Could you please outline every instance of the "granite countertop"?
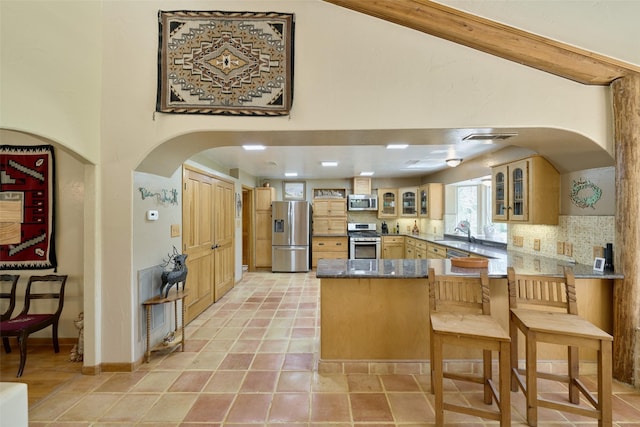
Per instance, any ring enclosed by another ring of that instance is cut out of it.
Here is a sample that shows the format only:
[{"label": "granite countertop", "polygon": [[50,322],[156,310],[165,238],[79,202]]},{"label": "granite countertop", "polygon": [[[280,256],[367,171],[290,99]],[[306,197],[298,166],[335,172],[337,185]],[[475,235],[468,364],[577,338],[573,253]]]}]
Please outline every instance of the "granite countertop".
[{"label": "granite countertop", "polygon": [[395,236],[410,237],[443,246],[464,251],[489,258],[503,258],[506,254],[506,249],[483,244],[481,240],[471,243],[461,239],[449,238],[445,236],[436,236],[432,234],[414,234],[401,233],[397,234],[383,234],[382,237],[389,236],[393,237]]},{"label": "granite countertop", "polygon": [[[426,278],[429,267],[433,267],[437,274],[475,275],[479,270],[470,268],[463,268],[452,266],[449,259],[389,259],[367,260],[327,259],[319,259],[316,274],[317,278],[368,278],[401,279]],[[615,272],[598,272],[593,270],[592,266],[581,264],[575,264],[551,258],[535,256],[523,253],[508,251],[500,258],[490,259],[488,263],[489,277],[494,278],[507,278],[507,267],[512,266],[519,272],[525,274],[536,274],[556,276],[562,276],[564,267],[568,266],[572,268],[576,279],[620,279],[624,277],[620,274]]]},{"label": "granite countertop", "polygon": [[[417,234],[401,233],[397,234],[385,234],[381,236],[395,236],[410,237],[447,247],[456,249],[489,258],[488,267],[490,278],[507,278],[507,267],[513,266],[518,272],[525,274],[536,274],[556,276],[563,276],[564,267],[571,267],[576,278],[585,279],[623,279],[623,274],[613,271],[598,272],[593,270],[593,265],[579,264],[564,260],[521,252],[513,251],[482,244],[481,242],[471,242],[427,234]],[[316,274],[318,278],[375,278],[396,279],[426,278],[429,267],[433,267],[437,274],[477,274],[478,269],[463,268],[452,266],[449,259],[389,259],[367,260],[327,259],[319,259]]]}]

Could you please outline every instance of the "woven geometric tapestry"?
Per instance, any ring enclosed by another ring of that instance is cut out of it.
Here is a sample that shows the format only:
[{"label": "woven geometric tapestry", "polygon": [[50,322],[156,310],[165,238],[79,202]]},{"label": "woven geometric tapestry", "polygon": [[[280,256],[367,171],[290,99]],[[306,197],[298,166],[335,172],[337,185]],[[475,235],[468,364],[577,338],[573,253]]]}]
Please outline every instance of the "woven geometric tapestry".
[{"label": "woven geometric tapestry", "polygon": [[158,93],[156,111],[170,113],[275,116],[288,115],[293,99],[293,56],[294,14],[265,12],[177,11],[159,11]]},{"label": "woven geometric tapestry", "polygon": [[1,145],[0,150],[0,270],[33,269],[45,269],[57,267],[54,237],[54,156],[53,147],[49,145],[37,146],[19,146]]}]

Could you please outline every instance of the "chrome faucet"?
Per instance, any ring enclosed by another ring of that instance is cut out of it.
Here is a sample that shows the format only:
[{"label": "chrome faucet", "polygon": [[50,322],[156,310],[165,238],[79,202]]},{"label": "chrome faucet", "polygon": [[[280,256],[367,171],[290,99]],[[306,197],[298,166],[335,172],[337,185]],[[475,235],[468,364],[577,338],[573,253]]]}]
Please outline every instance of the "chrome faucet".
[{"label": "chrome faucet", "polygon": [[476,239],[471,236],[471,232],[470,225],[469,221],[464,220],[463,222],[462,220],[454,230],[455,233],[455,231],[459,231],[467,234],[467,238],[468,242],[475,242]]}]

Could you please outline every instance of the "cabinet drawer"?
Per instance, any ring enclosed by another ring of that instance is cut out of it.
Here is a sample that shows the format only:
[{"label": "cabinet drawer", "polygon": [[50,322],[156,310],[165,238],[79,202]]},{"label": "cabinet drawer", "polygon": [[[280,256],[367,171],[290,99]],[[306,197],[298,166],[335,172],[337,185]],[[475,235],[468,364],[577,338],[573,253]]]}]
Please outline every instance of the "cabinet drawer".
[{"label": "cabinet drawer", "polygon": [[446,248],[439,246],[431,245],[427,245],[427,254],[429,258],[445,258],[446,256]]},{"label": "cabinet drawer", "polygon": [[312,246],[313,252],[343,252],[348,251],[347,237],[330,237],[326,238],[322,237],[313,237]]},{"label": "cabinet drawer", "polygon": [[415,246],[416,244],[416,249],[420,249],[426,251],[427,249],[427,242],[419,240],[416,240]]},{"label": "cabinet drawer", "polygon": [[382,236],[382,243],[385,244],[395,243],[399,243],[403,244],[404,242],[404,236]]}]

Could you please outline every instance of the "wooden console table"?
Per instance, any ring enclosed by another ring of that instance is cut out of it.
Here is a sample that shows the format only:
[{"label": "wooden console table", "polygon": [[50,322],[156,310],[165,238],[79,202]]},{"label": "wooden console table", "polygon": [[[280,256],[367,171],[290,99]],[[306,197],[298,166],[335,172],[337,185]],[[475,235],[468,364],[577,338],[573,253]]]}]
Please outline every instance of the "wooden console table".
[{"label": "wooden console table", "polygon": [[[166,298],[162,295],[158,295],[143,302],[146,309],[146,346],[145,361],[148,363],[150,359],[150,355],[152,351],[181,344],[181,351],[184,351],[185,346],[184,321],[185,309],[184,298],[189,295],[187,290],[180,291],[176,289],[169,292],[169,294]],[[150,345],[151,319],[152,306],[169,303],[174,302],[175,338],[169,343],[160,343],[152,349]],[[178,332],[178,301],[181,301],[181,316],[180,329]]]}]

